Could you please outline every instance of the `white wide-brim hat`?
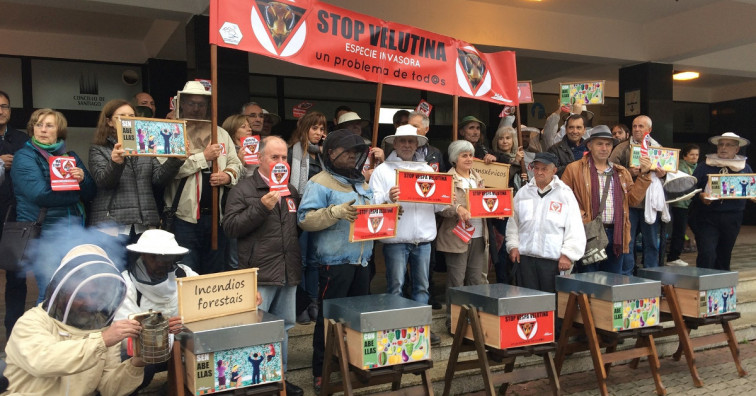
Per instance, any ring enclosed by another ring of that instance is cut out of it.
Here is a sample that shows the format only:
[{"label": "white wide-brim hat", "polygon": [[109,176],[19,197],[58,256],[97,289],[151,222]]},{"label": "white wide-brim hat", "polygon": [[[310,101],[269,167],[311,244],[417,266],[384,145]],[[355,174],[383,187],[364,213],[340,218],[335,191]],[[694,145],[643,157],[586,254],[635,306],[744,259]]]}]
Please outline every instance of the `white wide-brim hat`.
[{"label": "white wide-brim hat", "polygon": [[281,121],[281,117],[278,114],[272,113],[266,110],[267,109],[262,109],[264,117],[265,118],[270,118],[271,121],[273,126],[277,125]]},{"label": "white wide-brim hat", "polygon": [[724,139],[734,140],[738,141],[739,147],[743,147],[749,145],[750,141],[732,132],[726,132],[721,135],[714,136],[709,139],[709,142],[715,145],[718,145],[719,140]]},{"label": "white wide-brim hat", "polygon": [[341,128],[344,124],[353,121],[360,121],[363,127],[367,125],[370,121],[361,119],[359,115],[355,112],[346,112],[339,117],[337,121],[337,127]]},{"label": "white wide-brim hat", "polygon": [[205,95],[210,96],[211,92],[207,91],[202,83],[197,81],[188,81],[182,90],[178,92],[181,95]]},{"label": "white wide-brim hat", "polygon": [[417,134],[417,128],[409,124],[404,125],[400,126],[396,129],[396,134],[387,136],[384,140],[385,142],[393,145],[396,137],[402,137],[404,136],[417,138],[418,143],[418,147],[426,145],[428,141],[427,137]]},{"label": "white wide-brim hat", "polygon": [[189,249],[179,246],[173,234],[164,230],[152,229],[144,232],[135,245],[133,244],[127,246],[128,250],[133,252],[160,255],[183,255],[189,252]]},{"label": "white wide-brim hat", "polygon": [[663,189],[665,194],[665,203],[671,203],[690,199],[703,190],[699,188],[696,188],[698,178],[681,171],[676,172],[668,172],[666,179],[663,185]]}]

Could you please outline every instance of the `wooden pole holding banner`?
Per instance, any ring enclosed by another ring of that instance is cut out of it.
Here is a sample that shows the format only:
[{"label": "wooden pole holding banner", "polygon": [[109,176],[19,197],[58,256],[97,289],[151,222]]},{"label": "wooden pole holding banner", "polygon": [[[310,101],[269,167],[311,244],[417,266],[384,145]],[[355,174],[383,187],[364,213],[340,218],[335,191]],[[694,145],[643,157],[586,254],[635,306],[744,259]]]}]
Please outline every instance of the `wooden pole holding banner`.
[{"label": "wooden pole holding banner", "polygon": [[[217,109],[218,95],[217,55],[217,44],[210,44],[211,54],[211,132],[211,140],[210,144],[214,145],[218,143],[217,133],[218,117]],[[212,250],[218,250],[218,231],[219,215],[218,211],[219,205],[219,187],[212,187],[212,216],[211,239],[211,246]],[[218,173],[218,163],[217,159],[213,162],[212,169],[212,173]],[[229,151],[231,148],[227,148]]]},{"label": "wooden pole holding banner", "polygon": [[456,141],[458,138],[458,96],[454,94],[453,99],[453,114],[452,118],[453,122],[452,127],[452,141]]},{"label": "wooden pole holding banner", "polygon": [[[521,125],[521,117],[519,103],[516,107],[516,124],[518,142],[521,147],[523,144]],[[520,173],[527,173],[525,166],[524,159],[524,158],[520,160],[520,163],[521,169]],[[525,148],[523,145],[523,152]]]},{"label": "wooden pole holding banner", "polygon": [[379,120],[382,97],[383,83],[378,83],[377,86],[374,114],[374,118],[372,132],[372,148],[378,147],[378,136]]}]

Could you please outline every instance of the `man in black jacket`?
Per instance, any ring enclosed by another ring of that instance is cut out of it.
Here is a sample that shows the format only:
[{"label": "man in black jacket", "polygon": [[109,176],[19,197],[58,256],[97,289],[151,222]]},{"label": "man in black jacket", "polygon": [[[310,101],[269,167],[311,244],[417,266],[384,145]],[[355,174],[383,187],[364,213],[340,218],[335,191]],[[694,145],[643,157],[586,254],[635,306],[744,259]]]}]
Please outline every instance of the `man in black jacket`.
[{"label": "man in black jacket", "polygon": [[[15,152],[22,148],[29,139],[28,135],[10,127],[9,123],[11,115],[10,99],[7,93],[0,91],[0,159],[4,165],[5,178],[0,185],[0,215],[4,219],[12,205],[13,209],[8,217],[8,221],[15,221],[16,217],[15,206],[15,199],[10,172]],[[22,272],[6,271],[6,288],[5,292],[6,312],[4,323],[6,330],[6,340],[10,335],[13,327],[18,319],[24,312],[27,289],[26,284],[26,274]],[[2,233],[0,229],[0,238]]]},{"label": "man in black jacket", "polygon": [[[286,333],[282,347],[283,366],[286,372],[287,362],[288,330],[294,327],[296,315],[296,286],[300,283],[302,263],[298,238],[297,217],[296,213],[300,198],[299,194],[291,184],[287,185],[290,195],[282,196],[281,192],[271,189],[271,165],[278,163],[287,163],[287,146],[284,140],[275,136],[270,136],[263,139],[259,149],[260,165],[253,175],[242,180],[230,192],[226,205],[223,226],[227,236],[238,239],[239,268],[258,267],[258,291],[262,297],[263,301],[259,308],[284,319]],[[302,389],[286,381],[286,390],[288,395],[302,395]]]},{"label": "man in black jacket", "polygon": [[558,159],[558,170],[557,175],[561,178],[565,168],[570,163],[582,158],[587,150],[585,142],[583,138],[587,122],[586,117],[581,114],[571,114],[566,121],[566,131],[565,135],[561,141],[551,146],[547,151],[556,155]]}]

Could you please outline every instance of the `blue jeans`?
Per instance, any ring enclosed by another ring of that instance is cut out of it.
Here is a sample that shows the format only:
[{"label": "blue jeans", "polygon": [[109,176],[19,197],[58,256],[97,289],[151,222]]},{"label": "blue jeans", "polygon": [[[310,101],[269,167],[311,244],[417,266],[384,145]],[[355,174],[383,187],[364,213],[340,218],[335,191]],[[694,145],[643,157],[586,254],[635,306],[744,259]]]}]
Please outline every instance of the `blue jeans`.
[{"label": "blue jeans", "polygon": [[630,208],[629,211],[631,226],[630,254],[632,254],[635,246],[635,237],[639,227],[642,235],[643,263],[644,268],[659,267],[660,227],[660,216],[658,213],[654,223],[650,224],[646,223],[644,215],[644,209],[640,208]]},{"label": "blue jeans", "polygon": [[222,227],[218,226],[218,239],[217,250],[212,250],[211,245],[211,237],[212,215],[202,215],[196,224],[190,223],[177,218],[175,220],[175,224],[174,233],[177,243],[181,246],[189,249],[189,252],[179,261],[183,264],[188,266],[201,275],[221,272],[226,270],[226,249],[227,239],[224,234]]},{"label": "blue jeans", "polygon": [[288,331],[295,326],[296,310],[296,286],[270,286],[260,285],[257,290],[261,295],[263,302],[258,308],[274,315],[284,320],[285,329],[284,338],[282,345],[282,359],[284,373],[287,369],[288,341]]},{"label": "blue jeans", "polygon": [[606,231],[609,242],[606,248],[607,258],[606,260],[592,264],[583,266],[580,268],[580,272],[590,272],[603,271],[617,274],[632,275],[632,267],[630,267],[628,273],[628,269],[624,264],[624,258],[628,255],[620,253],[619,255],[614,253],[613,242],[614,228],[607,228]]},{"label": "blue jeans", "polygon": [[423,304],[427,304],[429,298],[428,287],[428,283],[431,247],[429,242],[419,244],[403,243],[384,244],[383,250],[385,259],[387,284],[387,292],[391,294],[401,295],[404,282],[406,269],[409,261],[411,279],[412,277],[412,299]]},{"label": "blue jeans", "polygon": [[302,256],[303,272],[302,281],[299,286],[305,291],[312,301],[317,301],[318,297],[319,283],[319,264],[314,257],[314,246],[311,252],[310,248],[310,233],[306,231],[301,233],[299,239],[300,249]]}]

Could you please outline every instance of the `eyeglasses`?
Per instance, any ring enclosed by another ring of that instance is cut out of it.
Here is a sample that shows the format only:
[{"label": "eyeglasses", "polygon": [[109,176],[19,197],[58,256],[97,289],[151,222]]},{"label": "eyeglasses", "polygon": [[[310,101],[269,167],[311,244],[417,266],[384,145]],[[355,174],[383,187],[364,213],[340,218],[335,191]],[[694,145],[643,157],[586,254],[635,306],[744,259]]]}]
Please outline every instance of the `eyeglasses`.
[{"label": "eyeglasses", "polygon": [[0,110],[6,111],[12,108],[11,107],[10,105],[9,105],[4,104],[0,105]]},{"label": "eyeglasses", "polygon": [[38,123],[34,125],[35,128],[40,129],[54,129],[58,127],[56,125],[51,123],[46,124],[40,123]]}]

